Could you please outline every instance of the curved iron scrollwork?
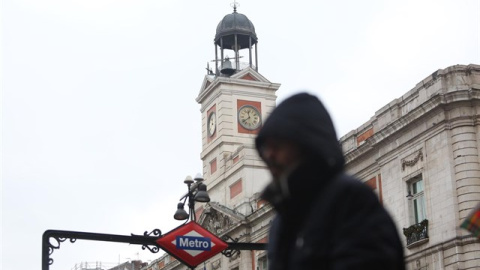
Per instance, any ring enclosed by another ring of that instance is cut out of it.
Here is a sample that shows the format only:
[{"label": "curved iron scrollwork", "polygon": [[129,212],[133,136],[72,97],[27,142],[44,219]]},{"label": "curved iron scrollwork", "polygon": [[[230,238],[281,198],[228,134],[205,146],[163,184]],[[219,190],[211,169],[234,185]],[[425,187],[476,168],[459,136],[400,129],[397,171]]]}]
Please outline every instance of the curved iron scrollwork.
[{"label": "curved iron scrollwork", "polygon": [[160,229],[155,229],[149,233],[147,232],[149,231],[145,231],[144,234],[144,236],[152,236],[152,234],[155,236],[161,236],[162,234]]},{"label": "curved iron scrollwork", "polygon": [[239,238],[235,238],[235,239],[231,237],[228,235],[224,235],[223,237],[222,235],[222,240],[227,241],[232,241],[236,243],[237,241],[238,243]]},{"label": "curved iron scrollwork", "polygon": [[[229,243],[229,247],[221,252],[223,255],[229,258],[231,258],[239,254],[240,252],[240,250],[238,249],[230,248],[231,245]],[[224,235],[222,238],[223,241],[230,241],[234,243],[238,243],[239,238],[235,238],[235,239],[227,235]]]},{"label": "curved iron scrollwork", "polygon": [[[59,249],[61,243],[67,241],[65,240],[69,239],[71,243],[75,243],[76,239],[74,238],[69,238],[54,236],[52,236],[48,238],[48,254],[51,255],[52,255],[55,249]],[[52,265],[54,261],[52,258],[48,258],[48,264],[51,265]],[[51,240],[52,239],[53,239],[57,242],[56,243],[52,243]]]},{"label": "curved iron scrollwork", "polygon": [[[153,253],[157,253],[161,250],[160,249],[159,247],[155,245],[151,246],[147,244],[141,246],[142,250],[148,249],[148,250]],[[162,234],[161,230],[159,229],[154,229],[154,230],[150,232],[146,231],[144,232],[144,236],[156,236],[160,237]],[[133,234],[132,235],[133,237]]]},{"label": "curved iron scrollwork", "polygon": [[154,253],[158,253],[160,250],[161,249],[157,246],[153,246],[151,247],[148,245],[143,245],[142,248],[142,250],[148,249],[150,252]]}]

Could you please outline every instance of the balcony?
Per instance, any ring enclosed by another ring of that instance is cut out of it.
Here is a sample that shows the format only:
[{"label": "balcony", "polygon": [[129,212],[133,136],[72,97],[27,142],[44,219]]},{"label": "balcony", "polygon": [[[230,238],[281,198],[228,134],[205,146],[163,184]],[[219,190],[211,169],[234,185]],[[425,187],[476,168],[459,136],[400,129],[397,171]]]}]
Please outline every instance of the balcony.
[{"label": "balcony", "polygon": [[405,235],[407,242],[407,248],[411,248],[422,244],[426,242],[428,242],[428,220],[426,219],[421,222],[413,225],[407,228],[403,228],[403,234]]}]

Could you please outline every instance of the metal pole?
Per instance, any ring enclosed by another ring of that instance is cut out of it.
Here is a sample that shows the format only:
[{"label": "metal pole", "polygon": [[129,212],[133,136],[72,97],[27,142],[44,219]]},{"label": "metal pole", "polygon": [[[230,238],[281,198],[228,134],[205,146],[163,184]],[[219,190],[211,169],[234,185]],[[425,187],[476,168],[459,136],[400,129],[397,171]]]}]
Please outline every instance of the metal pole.
[{"label": "metal pole", "polygon": [[[200,184],[200,182],[198,182],[191,184],[191,186],[189,187],[189,191],[190,189],[192,190],[196,190]],[[180,197],[180,201],[184,199],[188,196],[189,196],[190,192],[190,191],[186,193]]]}]

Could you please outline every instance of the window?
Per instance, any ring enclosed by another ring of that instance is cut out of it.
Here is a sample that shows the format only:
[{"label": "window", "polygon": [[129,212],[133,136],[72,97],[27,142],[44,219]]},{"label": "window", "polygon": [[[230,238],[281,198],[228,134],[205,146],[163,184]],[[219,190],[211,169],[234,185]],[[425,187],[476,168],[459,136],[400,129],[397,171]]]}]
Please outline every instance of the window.
[{"label": "window", "polygon": [[230,199],[234,198],[236,196],[242,192],[242,179],[240,179],[234,183],[230,186]]},{"label": "window", "polygon": [[268,261],[266,256],[264,256],[258,259],[258,264],[257,269],[260,270],[267,270],[268,268]]},{"label": "window", "polygon": [[425,243],[429,241],[428,232],[428,222],[426,212],[425,202],[424,185],[424,181],[421,173],[407,181],[407,186],[408,196],[407,194],[410,220],[410,226],[406,228],[403,228],[403,233],[406,238],[407,248],[412,248]]},{"label": "window", "polygon": [[410,205],[413,224],[417,224],[421,222],[426,219],[425,201],[424,190],[424,182],[421,175],[419,175],[411,180],[409,183],[408,196],[410,200]]},{"label": "window", "polygon": [[212,175],[216,172],[217,168],[217,162],[216,158],[214,159],[210,162],[210,174]]}]

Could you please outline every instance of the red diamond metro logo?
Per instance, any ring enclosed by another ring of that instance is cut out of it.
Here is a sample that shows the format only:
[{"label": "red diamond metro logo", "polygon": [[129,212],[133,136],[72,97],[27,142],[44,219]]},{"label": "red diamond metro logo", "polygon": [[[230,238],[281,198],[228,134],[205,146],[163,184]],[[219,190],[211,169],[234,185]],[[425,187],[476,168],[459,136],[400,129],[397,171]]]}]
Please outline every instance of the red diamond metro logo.
[{"label": "red diamond metro logo", "polygon": [[207,260],[227,248],[228,244],[223,241],[219,238],[205,229],[195,222],[192,221],[167,233],[156,241],[160,247],[190,267],[194,267]]}]

